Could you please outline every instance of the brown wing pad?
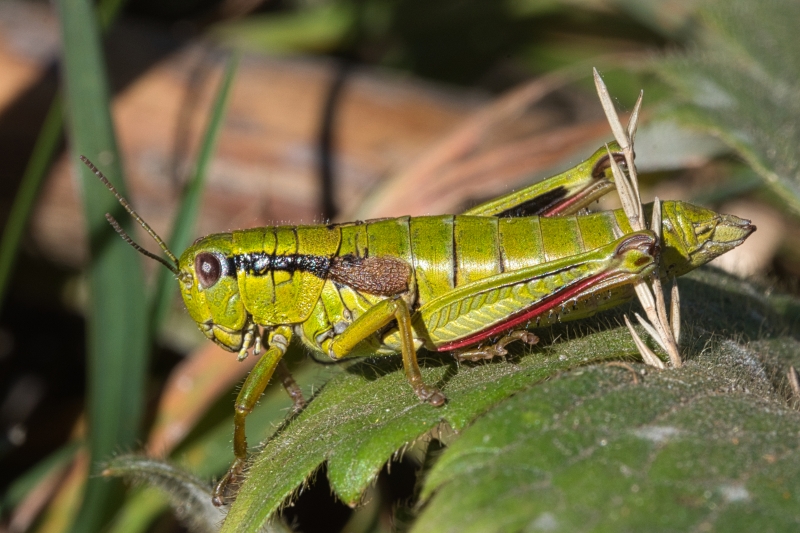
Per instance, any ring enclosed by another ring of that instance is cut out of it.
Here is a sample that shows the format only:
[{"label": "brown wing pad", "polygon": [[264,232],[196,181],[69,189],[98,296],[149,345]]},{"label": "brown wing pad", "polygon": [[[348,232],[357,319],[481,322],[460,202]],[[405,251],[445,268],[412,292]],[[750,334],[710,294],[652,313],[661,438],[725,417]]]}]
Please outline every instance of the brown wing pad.
[{"label": "brown wing pad", "polygon": [[360,258],[353,255],[332,258],[328,275],[329,279],[370,294],[386,296],[400,294],[408,290],[411,273],[411,267],[404,261],[396,257],[384,256]]}]

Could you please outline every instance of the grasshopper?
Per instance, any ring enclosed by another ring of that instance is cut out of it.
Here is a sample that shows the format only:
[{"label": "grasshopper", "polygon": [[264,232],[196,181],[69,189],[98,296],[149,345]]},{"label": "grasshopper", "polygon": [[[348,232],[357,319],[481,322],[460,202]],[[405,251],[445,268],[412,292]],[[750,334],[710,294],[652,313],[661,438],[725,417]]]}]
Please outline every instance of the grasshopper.
[{"label": "grasshopper", "polygon": [[85,161],[137,221],[151,234],[170,261],[150,253],[131,240],[109,214],[108,220],[128,243],[144,254],[161,262],[175,274],[188,312],[206,337],[244,359],[252,348],[255,355],[266,349],[242,386],[235,405],[233,464],[214,490],[214,504],[223,505],[227,485],[240,476],[247,457],[245,422],[295,336],[305,345],[336,360],[358,356],[401,354],[408,382],[420,400],[439,407],[446,401],[443,392],[424,382],[417,361],[417,350],[449,351],[462,361],[504,356],[506,343],[519,340],[532,344],[539,339],[527,329],[585,317],[631,299],[633,283],[652,274],[665,278],[682,275],[741,244],[755,229],[749,221],[682,202],[663,202],[662,242],[649,230],[633,231],[621,210],[578,215],[588,204],[615,187],[609,160],[625,161],[618,145],[612,143],[570,170],[513,193],[482,204],[459,215],[390,218],[328,225],[262,227],[210,235],[199,239],[177,258],[90,162]]}]

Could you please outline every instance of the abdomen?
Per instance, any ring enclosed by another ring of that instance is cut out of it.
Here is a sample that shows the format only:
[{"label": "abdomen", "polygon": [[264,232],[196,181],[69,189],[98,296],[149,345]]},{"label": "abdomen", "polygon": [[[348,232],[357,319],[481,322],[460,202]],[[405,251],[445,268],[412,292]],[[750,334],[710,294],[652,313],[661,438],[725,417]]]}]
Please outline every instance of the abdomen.
[{"label": "abdomen", "polygon": [[418,297],[415,305],[420,306],[454,288],[501,273],[528,267],[589,251],[610,243],[631,230],[620,210],[587,215],[545,218],[537,217],[503,218],[448,215],[412,218],[408,223]]}]

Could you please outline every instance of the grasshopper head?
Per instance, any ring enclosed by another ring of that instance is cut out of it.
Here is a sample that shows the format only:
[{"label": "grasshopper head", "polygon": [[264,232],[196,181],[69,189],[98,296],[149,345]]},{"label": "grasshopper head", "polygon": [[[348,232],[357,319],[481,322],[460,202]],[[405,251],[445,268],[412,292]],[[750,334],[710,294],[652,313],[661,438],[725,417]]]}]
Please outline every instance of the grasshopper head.
[{"label": "grasshopper head", "polygon": [[245,333],[251,321],[240,296],[235,269],[231,260],[232,252],[232,234],[213,234],[198,240],[182,254],[179,260],[179,272],[178,277],[184,302],[190,315],[205,335],[219,345],[230,351],[238,351],[242,348]]},{"label": "grasshopper head", "polygon": [[167,260],[148,251],[134,241],[130,237],[110,214],[106,214],[107,220],[122,238],[140,253],[159,262],[175,274],[181,286],[181,292],[188,311],[206,336],[221,346],[231,351],[240,351],[241,358],[246,331],[253,331],[252,320],[240,298],[235,269],[231,262],[232,236],[228,234],[211,235],[197,241],[183,253],[179,259],[171,252],[164,241],[129,204],[103,174],[85,156],[80,158],[117,199],[126,211],[146,230],[167,256]]},{"label": "grasshopper head", "polygon": [[663,233],[661,271],[663,277],[679,276],[706,263],[743,243],[748,236],[757,228],[747,220],[731,215],[717,213],[710,210],[680,201],[668,201],[662,203],[662,227]]}]

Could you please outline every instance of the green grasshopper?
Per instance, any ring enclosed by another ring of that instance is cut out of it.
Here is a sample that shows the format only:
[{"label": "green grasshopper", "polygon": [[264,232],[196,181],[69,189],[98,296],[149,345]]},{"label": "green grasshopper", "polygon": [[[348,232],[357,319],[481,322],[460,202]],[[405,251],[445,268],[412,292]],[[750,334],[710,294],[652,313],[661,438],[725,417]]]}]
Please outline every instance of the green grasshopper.
[{"label": "green grasshopper", "polygon": [[582,209],[615,186],[609,160],[625,161],[618,145],[611,143],[571,170],[471,209],[460,215],[406,217],[327,225],[263,227],[210,235],[197,240],[178,259],[90,162],[85,161],[137,221],[148,231],[172,262],[144,250],[130,239],[109,214],[109,222],[138,251],[161,262],[175,274],[188,312],[208,338],[244,359],[252,348],[257,355],[265,344],[266,350],[248,376],[235,402],[234,461],[214,492],[214,502],[222,505],[227,485],[241,474],[247,455],[245,421],[282,359],[292,338],[297,336],[306,346],[335,360],[356,356],[401,354],[408,382],[419,399],[438,407],[446,401],[443,393],[423,381],[416,355],[418,349],[453,352],[459,359],[476,360],[505,354],[505,345],[515,339],[534,344],[538,339],[526,329],[588,316],[631,299],[633,282],[655,273],[664,278],[682,275],[741,244],[755,229],[748,221],[681,202],[663,202],[662,243],[651,230],[632,231],[622,210],[577,215]]}]

